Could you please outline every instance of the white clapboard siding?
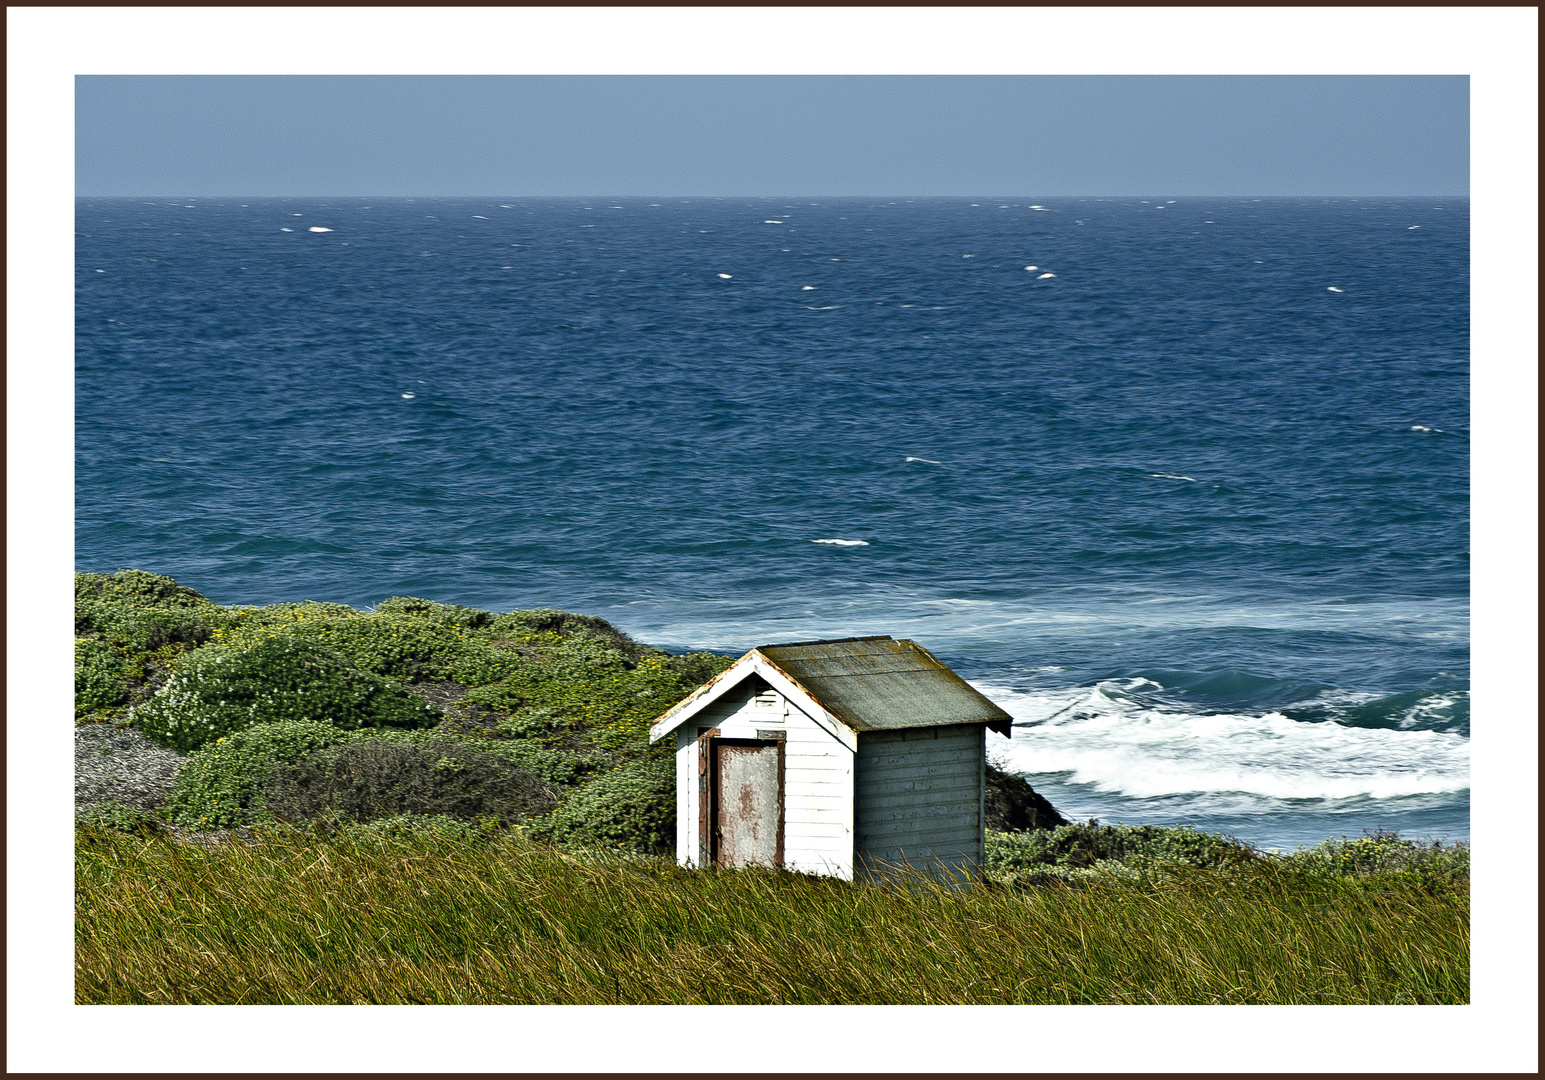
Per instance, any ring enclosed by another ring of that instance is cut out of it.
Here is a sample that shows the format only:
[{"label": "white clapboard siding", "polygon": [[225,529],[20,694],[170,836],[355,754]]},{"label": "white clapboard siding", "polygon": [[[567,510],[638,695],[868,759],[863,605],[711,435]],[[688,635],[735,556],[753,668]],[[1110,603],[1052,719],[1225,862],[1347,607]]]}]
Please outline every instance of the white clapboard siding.
[{"label": "white clapboard siding", "polygon": [[984,729],[976,724],[952,727],[864,733],[859,739],[855,779],[856,818],[855,845],[860,859],[896,864],[941,864],[964,870],[981,862],[983,855],[983,789]]},{"label": "white clapboard siding", "polygon": [[851,878],[865,861],[976,874],[983,860],[985,727],[1006,731],[1012,719],[916,644],[881,636],[767,646],[754,649],[654,723],[651,739],[675,736],[677,752],[678,859],[686,865],[701,865],[710,854],[700,850],[700,734],[712,730],[721,738],[781,743],[783,864],[791,869]]},{"label": "white clapboard siding", "polygon": [[792,869],[852,877],[852,752],[812,719],[758,679],[750,679],[703,710],[676,733],[677,825],[677,860],[684,865],[703,865],[708,855],[699,851],[698,731],[716,727],[724,738],[757,738],[760,731],[773,730],[784,733],[784,864]]},{"label": "white clapboard siding", "polygon": [[853,802],[852,791],[853,753],[792,702],[787,702],[787,730],[785,746],[785,823],[784,864],[797,871],[852,877]]}]

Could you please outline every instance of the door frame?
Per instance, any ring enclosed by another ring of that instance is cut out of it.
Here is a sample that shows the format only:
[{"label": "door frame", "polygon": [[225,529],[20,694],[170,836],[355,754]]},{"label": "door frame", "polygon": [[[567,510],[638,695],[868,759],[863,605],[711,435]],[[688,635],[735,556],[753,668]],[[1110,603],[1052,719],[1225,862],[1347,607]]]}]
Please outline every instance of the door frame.
[{"label": "door frame", "polygon": [[716,825],[720,800],[720,783],[717,749],[720,745],[776,747],[777,775],[776,803],[777,807],[774,866],[781,868],[784,862],[786,821],[785,795],[786,791],[785,773],[786,739],[720,737],[720,729],[713,727],[699,736],[699,851],[702,865],[718,865],[720,852]]}]

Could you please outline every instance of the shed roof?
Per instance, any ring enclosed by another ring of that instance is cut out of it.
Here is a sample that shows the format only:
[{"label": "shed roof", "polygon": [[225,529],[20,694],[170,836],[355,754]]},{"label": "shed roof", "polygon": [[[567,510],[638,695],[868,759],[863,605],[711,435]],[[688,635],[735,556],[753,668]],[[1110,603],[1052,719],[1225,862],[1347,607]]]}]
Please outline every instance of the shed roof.
[{"label": "shed roof", "polygon": [[879,636],[761,646],[748,652],[737,664],[656,721],[652,734],[656,739],[765,664],[783,675],[825,711],[855,732],[876,731],[982,723],[1007,736],[1013,718],[916,642]]}]

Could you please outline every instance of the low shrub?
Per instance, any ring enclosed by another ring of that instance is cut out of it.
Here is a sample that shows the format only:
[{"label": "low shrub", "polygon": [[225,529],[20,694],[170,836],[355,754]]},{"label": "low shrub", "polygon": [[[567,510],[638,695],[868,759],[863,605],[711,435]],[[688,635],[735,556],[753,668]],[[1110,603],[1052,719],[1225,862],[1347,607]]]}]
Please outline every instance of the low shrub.
[{"label": "low shrub", "polygon": [[121,651],[100,638],[79,638],[75,639],[75,714],[78,718],[99,710],[122,704],[128,700],[130,688],[127,679],[127,662]]},{"label": "low shrub", "polygon": [[130,711],[130,722],[155,742],[187,753],[213,740],[256,724],[284,721],[324,721],[344,730],[368,727],[426,727],[438,721],[441,715],[387,679],[354,668],[329,649],[294,639],[272,638],[246,648],[213,644],[187,654],[155,697]]},{"label": "low shrub", "polygon": [[550,609],[532,609],[512,612],[494,617],[487,626],[494,634],[502,638],[524,639],[558,649],[580,659],[588,658],[610,660],[610,654],[619,654],[626,662],[635,663],[647,654],[658,651],[636,641],[600,617]]},{"label": "low shrub", "polygon": [[115,573],[78,573],[75,577],[75,632],[78,637],[95,636],[137,652],[153,651],[170,644],[193,648],[211,638],[210,620],[221,610],[211,600],[167,577],[137,570],[121,570]]},{"label": "low shrub", "polygon": [[507,762],[536,775],[549,785],[564,787],[575,786],[612,763],[612,756],[596,751],[562,749],[546,745],[542,740],[521,738],[476,738],[438,729],[402,730],[365,729],[347,734],[346,741],[392,742],[405,745],[462,748]]},{"label": "low shrub", "polygon": [[362,822],[402,815],[446,816],[464,820],[489,819],[516,824],[553,809],[558,797],[536,775],[497,758],[449,743],[416,745],[378,740],[350,741],[275,769],[263,786],[261,799],[266,813],[286,822],[339,818]]},{"label": "low shrub", "polygon": [[1426,843],[1401,838],[1395,831],[1377,829],[1356,839],[1329,839],[1312,848],[1298,850],[1279,857],[1285,867],[1320,879],[1377,877],[1398,880],[1429,887],[1457,885],[1468,882],[1470,874],[1470,846],[1466,843],[1446,845],[1439,841]]},{"label": "low shrub", "polygon": [[487,626],[495,618],[492,612],[451,604],[445,604],[414,597],[389,597],[376,605],[375,611],[379,613],[408,615],[471,629]]},{"label": "low shrub", "polygon": [[262,809],[261,788],[277,768],[344,741],[348,734],[326,722],[289,720],[257,724],[231,735],[224,736],[193,752],[178,774],[166,807],[167,818],[176,824],[193,828],[221,828],[245,824]]},{"label": "low shrub", "polygon": [[599,745],[616,747],[641,744],[652,721],[703,682],[694,677],[702,671],[722,670],[733,662],[730,658],[698,653],[683,662],[662,652],[646,655],[632,668],[617,660],[608,665],[568,657],[524,665],[499,683],[474,689],[464,700],[505,713],[524,734],[534,735],[538,729],[579,731]]},{"label": "low shrub", "polygon": [[1091,873],[1129,877],[1160,867],[1204,868],[1226,866],[1255,859],[1255,854],[1246,846],[1227,837],[1200,832],[1188,826],[1106,825],[1093,820],[1054,828],[1011,833],[987,832],[985,869],[989,877],[1026,883],[1082,880]]},{"label": "low shrub", "polygon": [[628,763],[579,787],[549,816],[533,825],[531,834],[564,846],[605,848],[650,855],[668,855],[675,851],[675,769],[673,756],[666,753],[654,753]]},{"label": "low shrub", "polygon": [[172,578],[140,570],[128,569],[110,573],[96,572],[75,574],[75,597],[77,601],[96,601],[119,605],[205,611],[215,607],[212,601],[195,590],[177,583]]}]

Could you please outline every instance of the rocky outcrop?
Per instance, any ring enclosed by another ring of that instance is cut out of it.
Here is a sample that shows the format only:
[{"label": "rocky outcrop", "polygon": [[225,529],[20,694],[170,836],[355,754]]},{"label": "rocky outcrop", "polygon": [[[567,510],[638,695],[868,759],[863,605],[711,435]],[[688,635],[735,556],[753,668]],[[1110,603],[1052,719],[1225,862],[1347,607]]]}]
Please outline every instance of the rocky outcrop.
[{"label": "rocky outcrop", "polygon": [[987,829],[998,832],[1009,832],[1033,829],[1048,829],[1070,824],[1044,797],[1039,795],[1024,779],[1005,773],[988,763],[986,767],[986,787],[985,804]]}]

